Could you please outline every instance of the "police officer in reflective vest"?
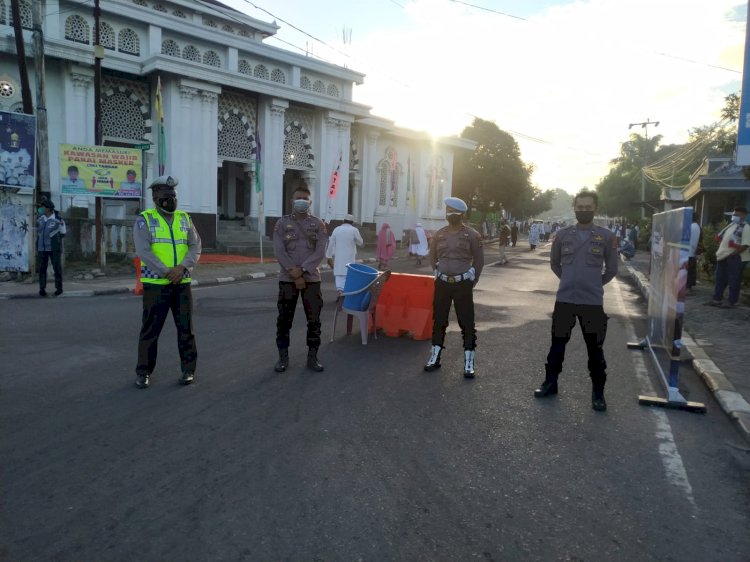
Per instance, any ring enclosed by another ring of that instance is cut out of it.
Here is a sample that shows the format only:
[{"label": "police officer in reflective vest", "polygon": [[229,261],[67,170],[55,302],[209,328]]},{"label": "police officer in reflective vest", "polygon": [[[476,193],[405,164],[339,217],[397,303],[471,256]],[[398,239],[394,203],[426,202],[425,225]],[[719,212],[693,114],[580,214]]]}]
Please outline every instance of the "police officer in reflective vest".
[{"label": "police officer in reflective vest", "polygon": [[192,384],[198,358],[192,322],[191,271],[198,261],[201,251],[201,240],[188,213],[177,210],[176,177],[164,175],[155,179],[150,185],[155,208],[144,211],[137,219],[133,231],[133,236],[136,253],[141,261],[141,280],[143,284],[143,301],[142,326],[139,337],[136,387],[147,388],[156,363],[159,336],[167,316],[171,309],[177,330],[182,375],[178,382],[184,385]]},{"label": "police officer in reflective vest", "polygon": [[465,202],[456,197],[447,197],[445,201],[448,226],[442,228],[433,237],[429,258],[435,274],[433,313],[432,349],[424,370],[430,372],[441,367],[441,356],[452,301],[463,337],[464,355],[464,377],[471,378],[475,377],[474,360],[476,341],[473,295],[473,287],[477,284],[483,268],[484,260],[481,234],[461,221],[468,208]]},{"label": "police officer in reflective vest", "polygon": [[275,225],[273,237],[273,244],[275,255],[280,266],[276,342],[279,355],[279,359],[274,368],[276,372],[284,372],[289,366],[288,350],[290,343],[290,333],[299,296],[301,295],[303,306],[307,321],[307,343],[308,347],[307,368],[317,372],[323,371],[324,367],[319,361],[317,355],[321,340],[321,329],[320,314],[323,304],[319,266],[325,256],[328,236],[326,227],[322,220],[308,213],[312,200],[310,191],[305,187],[298,187],[294,192],[292,200],[293,213],[280,218]]},{"label": "police officer in reflective vest", "polygon": [[592,408],[597,411],[605,411],[607,406],[604,396],[604,388],[606,380],[606,363],[603,350],[608,319],[603,309],[603,287],[616,276],[618,263],[617,240],[614,234],[607,229],[594,224],[594,216],[598,206],[597,193],[584,190],[575,195],[574,208],[577,224],[559,230],[552,244],[550,260],[551,269],[560,280],[552,319],[551,344],[547,358],[545,380],[534,392],[535,397],[540,398],[556,395],[558,391],[558,377],[562,370],[565,350],[577,320],[580,324],[588,354],[588,368],[592,382]]}]

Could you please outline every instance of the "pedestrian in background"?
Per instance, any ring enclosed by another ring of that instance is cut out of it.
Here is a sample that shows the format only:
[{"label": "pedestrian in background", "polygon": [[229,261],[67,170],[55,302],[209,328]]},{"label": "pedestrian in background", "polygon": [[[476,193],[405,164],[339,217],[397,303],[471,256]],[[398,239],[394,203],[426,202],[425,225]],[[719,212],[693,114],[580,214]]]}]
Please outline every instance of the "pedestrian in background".
[{"label": "pedestrian in background", "polygon": [[[715,306],[720,306],[724,308],[735,308],[739,299],[743,271],[746,264],[750,259],[750,226],[746,222],[747,211],[745,207],[735,207],[730,223],[717,236],[719,243],[716,255],[716,266],[715,283],[713,299],[704,304]],[[723,294],[728,285],[729,289],[728,302],[723,304]]]},{"label": "pedestrian in background", "polygon": [[157,358],[158,340],[168,313],[171,311],[177,331],[177,340],[182,372],[179,382],[184,385],[193,384],[197,361],[197,350],[193,328],[192,312],[191,274],[201,255],[201,240],[188,213],[177,209],[177,178],[166,174],[153,180],[149,186],[155,208],[141,212],[134,225],[133,236],[135,251],[141,262],[141,279],[143,286],[142,309],[142,325],[139,337],[135,384],[139,388],[148,388]]},{"label": "pedestrian in background", "polygon": [[410,244],[409,250],[412,255],[416,256],[416,264],[421,266],[422,259],[428,255],[429,251],[428,239],[424,228],[421,223],[416,223],[413,232],[417,242]]},{"label": "pedestrian in background", "polygon": [[388,223],[383,223],[377,237],[376,250],[376,257],[378,260],[378,267],[380,270],[384,270],[388,268],[388,264],[394,253],[396,248],[396,241],[395,236]]},{"label": "pedestrian in background", "polygon": [[499,259],[498,263],[502,265],[508,262],[508,260],[505,251],[507,245],[511,234],[511,230],[506,221],[503,219],[500,224],[498,241],[499,245]]},{"label": "pedestrian in background", "polygon": [[319,267],[325,255],[328,238],[325,222],[309,213],[312,199],[310,190],[305,187],[298,187],[294,192],[292,198],[293,213],[278,220],[274,229],[273,244],[275,255],[280,266],[276,344],[280,358],[274,367],[275,372],[283,372],[288,368],[289,362],[288,349],[290,345],[290,333],[298,300],[301,295],[307,322],[306,342],[308,347],[307,368],[320,373],[324,368],[317,356],[321,340],[321,328],[320,315],[323,305]]},{"label": "pedestrian in background", "polygon": [[547,358],[545,380],[534,392],[535,397],[540,398],[558,394],[558,377],[562,370],[566,347],[577,319],[580,324],[588,354],[588,367],[592,383],[592,409],[603,412],[607,407],[604,395],[606,379],[606,363],[603,350],[608,318],[603,309],[604,285],[616,277],[618,261],[618,246],[616,236],[606,228],[596,226],[593,222],[598,205],[597,193],[583,190],[574,197],[574,210],[578,224],[561,229],[552,244],[550,260],[551,269],[560,280],[552,318],[551,345]]},{"label": "pedestrian in background", "polygon": [[348,214],[343,218],[343,223],[334,229],[329,238],[326,253],[327,263],[333,270],[336,289],[339,294],[343,293],[347,271],[347,264],[356,262],[357,247],[362,247],[364,244],[362,237],[358,229],[353,225],[354,221],[354,215]]},{"label": "pedestrian in background", "polygon": [[516,221],[515,220],[511,226],[511,247],[515,247],[517,243],[519,230],[518,222]]},{"label": "pedestrian in background", "polygon": [[44,198],[37,209],[37,254],[39,289],[39,294],[42,298],[47,296],[46,288],[48,264],[51,260],[54,273],[55,285],[55,296],[60,296],[63,292],[62,265],[62,255],[63,245],[62,240],[66,233],[66,224],[55,209],[53,202]]},{"label": "pedestrian in background", "polygon": [[697,282],[697,256],[703,253],[704,250],[702,240],[702,229],[699,223],[698,215],[693,212],[690,230],[690,239],[689,246],[686,289],[690,292]]},{"label": "pedestrian in background", "polygon": [[445,198],[446,209],[446,219],[449,224],[435,233],[429,255],[435,278],[434,287],[433,312],[432,349],[424,370],[430,372],[440,368],[442,351],[447,328],[451,303],[454,304],[456,316],[462,333],[464,352],[464,377],[472,379],[475,375],[475,363],[476,334],[474,313],[473,288],[477,284],[483,268],[484,260],[481,235],[475,230],[462,222],[468,207],[464,201],[456,197]]},{"label": "pedestrian in background", "polygon": [[532,251],[539,245],[540,241],[540,224],[535,222],[529,226],[528,240],[530,247]]}]

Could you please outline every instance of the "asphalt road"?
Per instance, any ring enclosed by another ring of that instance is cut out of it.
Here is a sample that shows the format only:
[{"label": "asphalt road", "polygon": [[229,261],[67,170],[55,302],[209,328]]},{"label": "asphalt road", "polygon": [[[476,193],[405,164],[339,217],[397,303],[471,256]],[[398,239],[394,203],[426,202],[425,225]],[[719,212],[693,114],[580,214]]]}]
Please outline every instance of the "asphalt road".
[{"label": "asphalt road", "polygon": [[556,282],[543,252],[515,257],[510,267],[488,267],[475,293],[479,338],[476,380],[463,380],[460,338],[453,320],[440,372],[423,373],[430,342],[382,337],[363,347],[356,332],[329,342],[333,305],[333,283],[326,277],[322,374],[305,370],[304,317],[300,306],[292,338],[290,371],[275,374],[275,279],[195,289],[198,368],[196,385],[180,388],[174,326],[166,326],[150,390],[133,387],[141,299],[131,296],[1,301],[0,332],[4,367],[0,375],[0,560],[423,560],[750,561],[750,461],[733,427],[689,368],[683,368],[683,393],[709,406],[706,415],[639,407],[637,395],[659,387],[646,354],[624,347],[645,328],[645,304],[622,278],[608,285],[605,306],[611,317],[606,348],[609,370],[607,413],[591,411],[585,349],[578,330],[569,347],[559,397],[535,401],[531,392],[542,379]]}]

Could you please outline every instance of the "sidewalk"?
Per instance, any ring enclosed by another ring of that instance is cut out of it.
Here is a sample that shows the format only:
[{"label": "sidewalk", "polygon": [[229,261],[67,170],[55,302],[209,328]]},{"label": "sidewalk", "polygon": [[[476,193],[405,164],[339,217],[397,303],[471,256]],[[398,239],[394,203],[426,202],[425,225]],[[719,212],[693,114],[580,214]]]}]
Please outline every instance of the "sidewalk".
[{"label": "sidewalk", "polygon": [[[682,340],[692,361],[692,366],[713,393],[720,406],[736,424],[742,434],[750,441],[750,347],[748,343],[748,330],[750,326],[750,308],[743,306],[733,309],[723,309],[702,304],[712,298],[713,284],[707,280],[699,280],[692,293],[686,297]],[[631,261],[622,260],[622,264],[628,271],[647,301],[650,287],[648,276],[649,264],[649,254],[640,250]]]}]

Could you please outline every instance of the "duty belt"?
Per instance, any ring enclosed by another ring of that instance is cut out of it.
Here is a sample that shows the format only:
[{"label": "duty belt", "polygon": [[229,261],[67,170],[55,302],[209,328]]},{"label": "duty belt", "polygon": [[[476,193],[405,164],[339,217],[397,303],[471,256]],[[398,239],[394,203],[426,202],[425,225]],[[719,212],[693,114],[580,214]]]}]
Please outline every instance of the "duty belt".
[{"label": "duty belt", "polygon": [[446,282],[450,284],[458,282],[465,280],[471,280],[471,273],[467,271],[466,273],[458,275],[453,276],[440,273],[437,278],[442,281]]}]

